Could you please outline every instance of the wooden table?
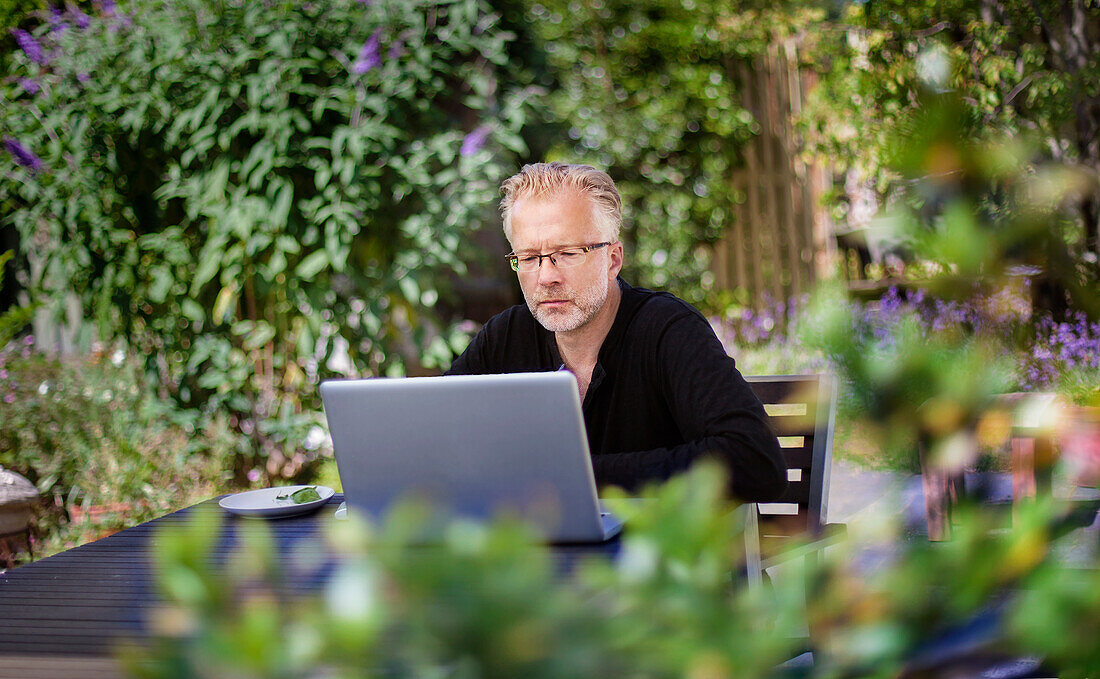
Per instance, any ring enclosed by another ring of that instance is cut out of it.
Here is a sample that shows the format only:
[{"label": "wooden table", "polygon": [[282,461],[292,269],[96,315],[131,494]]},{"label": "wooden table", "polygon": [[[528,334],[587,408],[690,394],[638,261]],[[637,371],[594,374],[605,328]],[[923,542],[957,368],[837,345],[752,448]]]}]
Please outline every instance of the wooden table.
[{"label": "wooden table", "polygon": [[[153,536],[161,529],[184,522],[194,515],[196,507],[217,503],[215,498],[27,565],[0,574],[0,679],[31,679],[37,677],[115,677],[119,673],[110,656],[117,642],[142,639],[149,634],[151,618],[162,602],[156,590],[150,554]],[[294,545],[318,539],[325,523],[336,521],[333,515],[343,496],[338,494],[319,510],[307,515],[266,521],[276,542],[276,553],[286,571],[293,572]],[[580,559],[600,555],[614,559],[621,545],[617,538],[604,544],[554,546],[552,550],[560,574],[566,576]],[[210,562],[223,569],[237,544],[239,527],[255,520],[226,515]],[[328,554],[303,577],[286,578],[287,586],[302,594],[319,590],[336,563],[336,557]]]},{"label": "wooden table", "polygon": [[[997,398],[991,410],[1004,413],[1010,430],[1006,446],[1012,478],[1014,508],[1051,493],[1051,474],[1056,456],[1056,422],[1061,405],[1055,393],[1006,393]],[[964,469],[947,469],[934,465],[929,458],[930,451],[922,448],[920,453],[927,522],[928,538],[933,541],[946,541],[952,538],[953,509],[966,493]]]}]

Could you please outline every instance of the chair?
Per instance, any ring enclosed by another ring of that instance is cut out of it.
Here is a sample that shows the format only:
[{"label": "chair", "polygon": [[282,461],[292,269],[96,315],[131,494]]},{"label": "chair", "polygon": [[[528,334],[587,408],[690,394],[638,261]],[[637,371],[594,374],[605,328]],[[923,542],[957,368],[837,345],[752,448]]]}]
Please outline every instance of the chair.
[{"label": "chair", "polygon": [[844,524],[827,524],[827,510],[832,447],[837,397],[837,381],[830,375],[783,375],[779,376],[745,376],[751,388],[764,405],[771,425],[778,436],[787,468],[788,486],[784,494],[776,503],[756,503],[762,569],[766,569],[779,562],[799,556],[813,556],[823,547],[836,541],[845,533]]},{"label": "chair", "polygon": [[[749,511],[745,533],[749,587],[763,587],[765,578],[770,582],[769,570],[798,558],[805,559],[808,577],[822,550],[846,537],[846,525],[826,523],[832,447],[837,397],[837,382],[831,375],[745,376],[751,388],[764,405],[770,423],[778,437],[787,469],[788,487],[776,503],[755,503],[755,511]],[[815,663],[814,630],[807,624],[807,636],[798,654],[776,670],[778,676],[799,676],[806,662]],[[806,599],[810,594],[811,580],[805,582]],[[754,554],[750,543],[760,545]]]}]

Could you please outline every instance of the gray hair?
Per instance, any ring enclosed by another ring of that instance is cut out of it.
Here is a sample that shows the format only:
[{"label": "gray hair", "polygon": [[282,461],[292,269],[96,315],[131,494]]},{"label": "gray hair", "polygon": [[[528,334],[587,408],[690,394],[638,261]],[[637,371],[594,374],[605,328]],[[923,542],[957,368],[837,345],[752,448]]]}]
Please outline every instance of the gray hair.
[{"label": "gray hair", "polygon": [[618,241],[622,220],[622,201],[613,181],[607,173],[586,165],[551,162],[524,165],[520,172],[505,180],[501,186],[502,198],[500,206],[505,236],[511,243],[512,237],[511,212],[517,199],[531,197],[551,197],[569,189],[574,189],[589,199],[592,205],[595,224],[603,239],[612,242]]}]

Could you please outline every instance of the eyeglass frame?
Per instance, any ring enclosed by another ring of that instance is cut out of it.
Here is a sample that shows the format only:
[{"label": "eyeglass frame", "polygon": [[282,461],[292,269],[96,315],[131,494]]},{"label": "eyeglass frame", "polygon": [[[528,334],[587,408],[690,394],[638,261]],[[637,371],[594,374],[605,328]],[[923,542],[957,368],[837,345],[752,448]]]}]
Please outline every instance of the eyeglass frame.
[{"label": "eyeglass frame", "polygon": [[[580,250],[585,255],[594,250],[613,245],[618,241],[609,241],[592,244],[564,247],[546,254],[536,253],[525,254],[521,255],[513,251],[505,256],[514,272],[522,273],[519,268],[519,261],[520,257],[538,257],[538,264],[533,268],[525,273],[540,271],[543,259],[549,259],[554,266],[558,266],[558,262],[553,258],[565,251],[572,250]],[[577,264],[583,264],[583,261]]]}]

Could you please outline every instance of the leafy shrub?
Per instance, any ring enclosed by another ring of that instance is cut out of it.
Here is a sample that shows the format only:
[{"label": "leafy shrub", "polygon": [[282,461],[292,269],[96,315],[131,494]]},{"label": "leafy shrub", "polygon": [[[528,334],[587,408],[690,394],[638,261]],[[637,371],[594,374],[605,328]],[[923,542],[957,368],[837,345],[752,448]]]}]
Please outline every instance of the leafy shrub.
[{"label": "leafy shrub", "polygon": [[0,352],[0,465],[26,476],[43,495],[35,525],[41,546],[36,556],[43,556],[154,517],[224,491],[228,481],[225,471],[233,443],[228,431],[210,426],[202,432],[173,411],[173,405],[156,399],[144,383],[140,367],[118,354],[110,358],[100,355],[85,359],[50,359],[31,352],[29,343],[19,342]]},{"label": "leafy shrub", "polygon": [[[624,199],[624,239],[630,252],[624,272],[644,285],[670,289],[697,305],[710,301],[713,283],[707,250],[701,244],[717,241],[734,222],[737,204],[746,199],[730,189],[732,171],[744,166],[743,147],[761,125],[742,104],[737,65],[765,52],[768,37],[780,36],[797,20],[798,10],[757,11],[737,2],[682,2],[678,0],[578,3],[567,0],[528,0],[520,3],[524,28],[538,47],[533,67],[540,82],[550,86],[545,102],[555,135],[548,140],[549,156],[602,165],[615,178]],[[760,21],[744,20],[756,12]]]},{"label": "leafy shrub", "polygon": [[[45,9],[47,3],[42,0],[0,0],[0,29],[6,37],[12,28],[16,28],[26,21],[33,12]],[[8,46],[5,41],[4,52],[8,51]]]},{"label": "leafy shrub", "polygon": [[1066,320],[1058,321],[1050,311],[1034,309],[1028,295],[1029,283],[1025,278],[1020,285],[1003,287],[990,296],[979,290],[972,298],[944,299],[934,297],[917,285],[910,291],[891,286],[880,299],[852,306],[859,323],[880,344],[895,342],[897,326],[912,318],[924,334],[946,334],[958,337],[969,336],[996,337],[1002,341],[1012,363],[1012,382],[1007,388],[1021,391],[1056,390],[1076,402],[1087,403],[1096,398],[1096,375],[1100,369],[1100,323],[1090,322],[1084,312],[1075,312]]},{"label": "leafy shrub", "polygon": [[[4,310],[0,315],[0,349],[4,348],[12,339],[19,332],[30,322],[34,311],[34,305],[28,306],[18,306]],[[4,278],[4,266],[11,258],[13,253],[8,251],[0,254],[0,288],[1,290]]]},{"label": "leafy shrub", "polygon": [[183,1],[100,6],[91,17],[72,4],[23,39],[1,91],[4,145],[14,164],[0,179],[3,224],[16,227],[24,254],[43,268],[34,290],[47,298],[76,290],[103,337],[124,337],[155,374],[161,389],[184,407],[224,414],[243,439],[238,474],[265,460],[271,473],[299,469],[307,460],[300,442],[316,420],[316,383],[323,375],[395,373],[446,364],[465,338],[436,319],[434,308],[447,294],[442,273],[463,269],[457,253],[461,240],[488,214],[523,117],[522,96],[497,86],[508,36],[480,0],[340,0],[316,3]]},{"label": "leafy shrub", "polygon": [[[410,503],[400,507],[372,531],[353,521],[339,523],[312,542],[278,553],[263,524],[238,525],[239,551],[228,569],[213,567],[206,554],[217,545],[219,510],[163,533],[153,555],[161,591],[189,631],[182,635],[166,630],[139,655],[126,658],[135,672],[148,677],[198,674],[200,668],[221,675],[305,677],[320,671],[335,676],[370,676],[379,671],[393,676],[570,677],[694,677],[723,668],[739,677],[763,677],[797,645],[791,623],[772,622],[772,602],[763,592],[732,588],[729,567],[744,554],[738,515],[721,496],[724,480],[713,467],[670,483],[651,504],[631,512],[620,565],[600,560],[579,564],[569,586],[564,586],[548,549],[527,526],[505,519],[489,525],[459,520],[451,523],[441,544],[428,550],[414,538],[431,518],[431,509]],[[271,598],[283,575],[305,569],[328,574],[317,596]],[[786,598],[799,583],[792,578],[777,586]],[[339,554],[331,569],[318,554]]]},{"label": "leafy shrub", "polygon": [[[526,526],[504,519],[487,525],[458,520],[450,524],[441,543],[429,550],[412,538],[432,518],[429,508],[406,503],[375,527],[340,521],[307,542],[278,546],[261,522],[235,525],[235,555],[207,558],[224,541],[217,508],[162,532],[153,552],[158,584],[173,613],[145,647],[130,649],[122,660],[135,676],[164,677],[201,674],[262,677],[357,676],[569,677],[786,677],[777,665],[802,650],[800,629],[810,621],[815,649],[813,666],[798,668],[800,677],[926,676],[971,676],[1001,654],[1045,657],[1058,676],[1091,676],[1098,666],[1095,638],[1100,616],[1100,570],[1065,566],[1051,547],[1052,530],[1065,508],[1042,502],[1023,507],[1010,528],[997,515],[971,509],[960,512],[960,529],[953,543],[904,542],[883,562],[856,558],[843,542],[826,551],[816,566],[797,558],[771,588],[748,586],[735,567],[744,557],[743,513],[735,513],[721,495],[724,481],[716,466],[700,466],[648,493],[645,503],[625,507],[627,524],[616,559],[593,557],[568,574],[557,572],[553,555]],[[274,596],[305,574],[319,577],[319,591],[296,597]]]},{"label": "leafy shrub", "polygon": [[[927,225],[934,214],[968,216],[939,223],[940,229],[929,229],[922,255],[937,249],[936,262],[957,264],[962,274],[1025,262],[1043,281],[1042,306],[1060,311],[1083,308],[1094,321],[1100,314],[1095,288],[1100,281],[1097,265],[1100,189],[1094,173],[1100,164],[1097,124],[1100,119],[1100,55],[1088,17],[1094,8],[1050,0],[1000,2],[993,13],[980,3],[885,0],[874,3],[847,3],[809,33],[823,38],[805,53],[821,80],[809,93],[801,119],[807,149],[825,166],[844,171],[887,205],[903,199],[928,207],[921,220]],[[1059,220],[1040,215],[1039,203],[1059,204]],[[921,182],[920,188],[911,184],[915,174],[946,179]],[[1026,162],[1034,172],[1025,180],[1015,171]],[[1030,194],[1022,201],[1017,188],[1030,185]],[[994,190],[971,191],[981,184]],[[929,89],[945,96],[926,97]]]}]

